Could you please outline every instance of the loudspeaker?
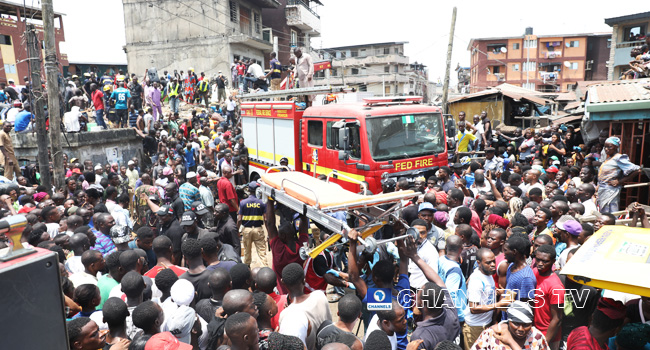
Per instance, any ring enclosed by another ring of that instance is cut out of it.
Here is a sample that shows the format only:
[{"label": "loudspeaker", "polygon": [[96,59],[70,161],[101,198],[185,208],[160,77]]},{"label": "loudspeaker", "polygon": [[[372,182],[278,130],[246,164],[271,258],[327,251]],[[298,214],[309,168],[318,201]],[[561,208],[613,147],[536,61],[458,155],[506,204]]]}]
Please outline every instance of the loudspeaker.
[{"label": "loudspeaker", "polygon": [[36,252],[4,263],[0,263],[0,311],[0,339],[2,349],[34,349],[65,350],[69,349],[67,336],[63,294],[60,285],[60,276],[57,257],[55,253],[45,249],[35,248]]}]

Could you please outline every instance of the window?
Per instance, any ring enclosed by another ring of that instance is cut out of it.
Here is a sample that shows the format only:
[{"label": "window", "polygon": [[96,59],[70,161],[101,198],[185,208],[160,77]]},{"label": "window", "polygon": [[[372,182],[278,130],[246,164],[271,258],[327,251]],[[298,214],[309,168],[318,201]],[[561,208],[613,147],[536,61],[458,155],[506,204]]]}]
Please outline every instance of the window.
[{"label": "window", "polygon": [[397,65],[395,66],[394,67],[394,73],[398,73],[399,71],[399,66]]},{"label": "window", "polygon": [[333,76],[338,76],[338,70],[333,68],[330,71],[330,75]]},{"label": "window", "polygon": [[[360,129],[358,124],[354,124],[355,119],[346,119],[349,130],[349,138],[348,142],[349,146],[348,150],[350,151],[350,157],[356,159],[360,159]],[[327,130],[328,134],[327,139],[327,148],[334,150],[343,150],[343,147],[339,146],[339,137],[338,130],[332,128],[334,122],[330,121],[331,122],[327,122]]]},{"label": "window", "polygon": [[399,48],[395,47],[397,48],[394,48],[394,53],[396,54],[400,54],[400,52]]},{"label": "window", "polygon": [[318,71],[314,73],[313,77],[316,78],[325,78],[325,70],[320,70],[322,71]]},{"label": "window", "polygon": [[523,63],[523,69],[521,69],[525,72],[534,71],[536,71],[536,62],[527,62]]},{"label": "window", "polygon": [[384,54],[390,54],[390,48],[386,47],[388,48],[384,48],[383,51]]},{"label": "window", "polygon": [[500,73],[500,67],[498,66],[493,66],[492,68],[492,72],[493,74],[497,74]]},{"label": "window", "polygon": [[535,90],[535,84],[533,83],[523,83],[522,86],[524,88],[532,90]]},{"label": "window", "polygon": [[297,46],[297,39],[298,35],[296,31],[292,30],[291,31],[291,37],[290,46],[295,47]]},{"label": "window", "polygon": [[262,27],[261,20],[261,15],[258,13],[254,13],[254,21],[255,31],[257,34],[261,34]]},{"label": "window", "polygon": [[7,35],[0,35],[0,45],[11,45],[11,36]]},{"label": "window", "polygon": [[520,43],[513,43],[512,49],[515,50],[519,50],[520,48]]},{"label": "window", "polygon": [[571,40],[573,41],[569,41],[566,43],[566,47],[579,47],[579,41],[577,40]]},{"label": "window", "polygon": [[537,48],[537,40],[524,40],[524,48]]},{"label": "window", "polygon": [[611,48],[611,38],[609,39],[607,39],[607,48]]},{"label": "window", "polygon": [[229,6],[230,18],[231,22],[237,23],[238,22],[237,3],[236,1],[229,1]]},{"label": "window", "polygon": [[4,69],[6,74],[16,74],[16,68],[15,64],[4,64]]},{"label": "window", "polygon": [[570,68],[569,69],[573,70],[577,70],[579,68],[579,64],[576,62],[571,62]]},{"label": "window", "polygon": [[386,85],[384,91],[385,89],[384,93],[387,95],[390,95],[391,93],[391,87],[390,85]]},{"label": "window", "polygon": [[361,49],[359,53],[359,57],[366,57],[367,55],[366,49]]},{"label": "window", "polygon": [[358,51],[354,50],[351,50],[350,53],[350,57],[357,57],[359,56]]},{"label": "window", "polygon": [[624,30],[624,35],[621,41],[621,42],[630,41],[637,41],[642,39],[640,38],[646,34],[646,25],[635,25],[633,26],[625,27]]},{"label": "window", "polygon": [[519,71],[520,69],[520,65],[518,64],[513,64],[512,69],[514,71]]},{"label": "window", "polygon": [[359,73],[359,69],[357,68],[352,68],[351,70],[351,74],[354,75],[358,75]]},{"label": "window", "polygon": [[312,146],[316,146],[321,147],[323,146],[323,122],[316,120],[309,120],[307,130],[308,128],[308,144]]},{"label": "window", "polygon": [[384,72],[387,73],[391,72],[390,71],[390,66],[385,66],[384,68]]}]

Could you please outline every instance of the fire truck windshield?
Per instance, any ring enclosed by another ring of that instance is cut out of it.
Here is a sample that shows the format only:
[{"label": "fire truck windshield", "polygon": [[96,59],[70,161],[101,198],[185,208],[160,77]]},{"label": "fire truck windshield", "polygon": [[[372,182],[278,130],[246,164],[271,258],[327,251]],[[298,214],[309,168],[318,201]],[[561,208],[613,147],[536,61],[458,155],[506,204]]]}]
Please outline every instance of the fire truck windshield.
[{"label": "fire truck windshield", "polygon": [[439,113],[428,113],[430,114],[404,115],[366,118],[366,124],[370,153],[374,161],[382,161],[409,158],[445,152],[444,132],[441,123],[441,117]]}]

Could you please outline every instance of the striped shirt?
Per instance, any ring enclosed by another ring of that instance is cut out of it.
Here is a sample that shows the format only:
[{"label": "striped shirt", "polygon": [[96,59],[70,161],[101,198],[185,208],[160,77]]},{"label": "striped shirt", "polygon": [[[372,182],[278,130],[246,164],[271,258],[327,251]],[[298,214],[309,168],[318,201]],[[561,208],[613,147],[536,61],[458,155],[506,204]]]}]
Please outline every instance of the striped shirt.
[{"label": "striped shirt", "polygon": [[92,229],[92,231],[96,237],[96,242],[95,246],[90,249],[96,250],[100,252],[105,256],[111,253],[116,250],[116,248],[110,237],[107,236],[98,230]]},{"label": "striped shirt", "polygon": [[266,208],[265,204],[259,199],[253,195],[248,197],[248,198],[241,201],[240,206],[239,212],[238,214],[242,216],[242,225],[245,227],[261,227],[263,224],[263,216],[265,212]]},{"label": "striped shirt", "polygon": [[201,201],[200,191],[194,186],[188,182],[186,182],[179,187],[179,196],[183,202],[185,211],[189,211],[191,208],[191,204],[195,201]]}]

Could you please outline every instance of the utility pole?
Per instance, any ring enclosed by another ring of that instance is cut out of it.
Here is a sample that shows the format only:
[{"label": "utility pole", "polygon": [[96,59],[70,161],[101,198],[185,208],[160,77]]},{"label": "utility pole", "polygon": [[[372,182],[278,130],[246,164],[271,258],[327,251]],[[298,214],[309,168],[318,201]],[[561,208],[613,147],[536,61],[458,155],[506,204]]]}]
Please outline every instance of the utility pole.
[{"label": "utility pole", "polygon": [[55,34],[53,5],[52,0],[42,0],[42,10],[44,34],[45,52],[45,61],[44,66],[46,74],[48,98],[48,107],[50,124],[49,127],[52,158],[53,162],[54,185],[57,190],[65,187],[64,180],[63,153],[61,143],[61,113],[59,101],[59,71],[57,63],[57,56],[55,40]]},{"label": "utility pole", "polygon": [[447,104],[448,98],[448,94],[450,75],[450,69],[452,54],[455,26],[457,10],[455,6],[453,9],[451,25],[449,37],[448,49],[447,53],[446,68],[445,78],[443,87],[442,106],[444,113],[448,113],[448,108]]},{"label": "utility pole", "polygon": [[29,64],[31,73],[30,82],[32,94],[31,103],[32,111],[36,118],[35,127],[37,135],[38,157],[38,161],[41,184],[47,189],[48,193],[52,191],[52,184],[49,166],[48,147],[48,138],[46,128],[46,120],[44,110],[44,93],[41,82],[40,75],[41,71],[40,64],[40,54],[41,50],[34,25],[25,22],[26,28],[26,38]]}]

